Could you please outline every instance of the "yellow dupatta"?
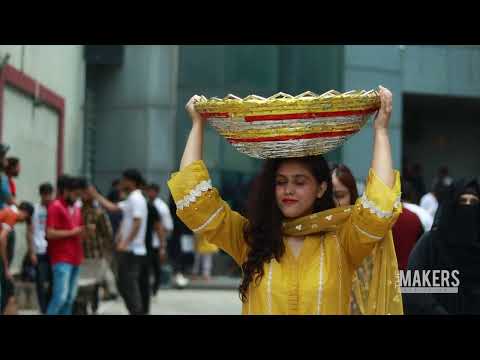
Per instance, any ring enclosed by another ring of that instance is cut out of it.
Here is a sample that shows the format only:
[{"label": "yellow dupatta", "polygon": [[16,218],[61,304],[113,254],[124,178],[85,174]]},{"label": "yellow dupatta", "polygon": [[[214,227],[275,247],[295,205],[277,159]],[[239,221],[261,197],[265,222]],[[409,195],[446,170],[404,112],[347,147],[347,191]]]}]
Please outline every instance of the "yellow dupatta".
[{"label": "yellow dupatta", "polygon": [[[352,285],[357,298],[357,301],[362,313],[366,315],[403,315],[403,307],[402,298],[399,285],[399,273],[397,260],[393,240],[392,232],[390,229],[385,237],[376,244],[371,255],[373,262],[373,266],[371,278],[357,275],[355,280]],[[318,233],[337,231],[349,218],[352,212],[346,209],[353,210],[353,206],[345,206],[331,209],[283,223],[283,234],[291,236],[303,236]],[[327,216],[330,220],[326,220]],[[368,295],[364,292],[368,291]]]}]

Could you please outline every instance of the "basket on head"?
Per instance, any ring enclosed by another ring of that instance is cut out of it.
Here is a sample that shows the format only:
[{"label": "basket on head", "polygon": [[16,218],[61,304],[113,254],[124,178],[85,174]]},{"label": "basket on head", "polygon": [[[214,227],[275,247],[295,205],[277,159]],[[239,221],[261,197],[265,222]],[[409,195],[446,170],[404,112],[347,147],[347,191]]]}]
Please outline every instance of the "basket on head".
[{"label": "basket on head", "polygon": [[302,157],[323,154],[333,150],[340,146],[350,137],[359,131],[366,123],[371,115],[380,108],[380,100],[378,92],[374,90],[366,91],[351,91],[343,93],[332,90],[320,95],[307,91],[295,97],[284,93],[279,93],[267,98],[251,95],[242,99],[230,94],[223,99],[215,98],[208,99],[203,96],[195,105],[196,110],[230,143],[239,151],[249,156],[262,159],[273,158]]}]

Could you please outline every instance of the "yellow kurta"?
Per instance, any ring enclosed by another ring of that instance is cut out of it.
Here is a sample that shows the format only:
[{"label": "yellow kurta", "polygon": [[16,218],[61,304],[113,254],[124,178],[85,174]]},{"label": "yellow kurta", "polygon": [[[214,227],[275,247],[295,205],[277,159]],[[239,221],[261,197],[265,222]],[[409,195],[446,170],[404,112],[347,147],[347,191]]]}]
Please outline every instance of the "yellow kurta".
[{"label": "yellow kurta", "polygon": [[[401,211],[400,198],[400,174],[395,171],[395,183],[392,189],[387,186],[370,170],[364,196],[358,200],[352,210],[349,218],[338,230],[329,232],[324,235],[310,235],[306,237],[299,256],[295,259],[287,243],[285,253],[280,262],[274,260],[264,265],[265,274],[258,287],[251,283],[248,293],[248,301],[242,305],[242,314],[349,314],[353,272],[361,262],[384,237],[390,229]],[[217,190],[212,187],[208,171],[202,161],[196,161],[181,171],[173,174],[168,184],[177,206],[177,215],[196,234],[230,254],[239,266],[244,263],[249,250],[244,238],[244,230],[248,222],[243,216],[232,210],[226,202],[221,199]]]}]

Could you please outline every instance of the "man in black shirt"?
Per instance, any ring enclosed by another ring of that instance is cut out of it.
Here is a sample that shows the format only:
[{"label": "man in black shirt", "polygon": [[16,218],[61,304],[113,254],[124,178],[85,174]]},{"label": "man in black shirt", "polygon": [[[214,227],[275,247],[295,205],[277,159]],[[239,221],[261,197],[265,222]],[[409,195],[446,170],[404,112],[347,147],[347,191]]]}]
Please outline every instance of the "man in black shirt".
[{"label": "man in black shirt", "polygon": [[[150,278],[153,270],[157,274],[159,274],[160,269],[158,268],[160,263],[156,258],[160,258],[161,262],[166,261],[166,252],[159,250],[166,248],[166,232],[161,221],[161,216],[152,202],[148,200],[147,205],[148,210],[145,242],[147,253],[146,265],[142,267],[141,276],[141,285],[140,283],[143,304],[144,314],[149,314],[150,310],[150,298],[152,288],[150,284]],[[153,241],[153,233],[156,232],[161,244],[159,249],[153,247],[152,243]]]}]

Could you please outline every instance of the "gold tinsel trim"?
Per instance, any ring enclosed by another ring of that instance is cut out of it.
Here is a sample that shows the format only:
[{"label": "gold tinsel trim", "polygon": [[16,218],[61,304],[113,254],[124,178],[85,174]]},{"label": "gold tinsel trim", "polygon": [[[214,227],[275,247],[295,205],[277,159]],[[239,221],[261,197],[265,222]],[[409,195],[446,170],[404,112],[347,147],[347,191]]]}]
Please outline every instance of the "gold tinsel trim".
[{"label": "gold tinsel trim", "polygon": [[222,99],[215,97],[208,99],[204,96],[195,104],[196,110],[201,113],[227,113],[231,116],[244,116],[293,113],[300,112],[321,112],[365,110],[381,106],[378,92],[374,90],[367,91],[363,90],[354,90],[343,93],[333,90],[329,91],[320,95],[310,91],[294,96],[281,92],[266,98],[256,95],[250,95],[242,99],[232,94],[228,95]]}]

